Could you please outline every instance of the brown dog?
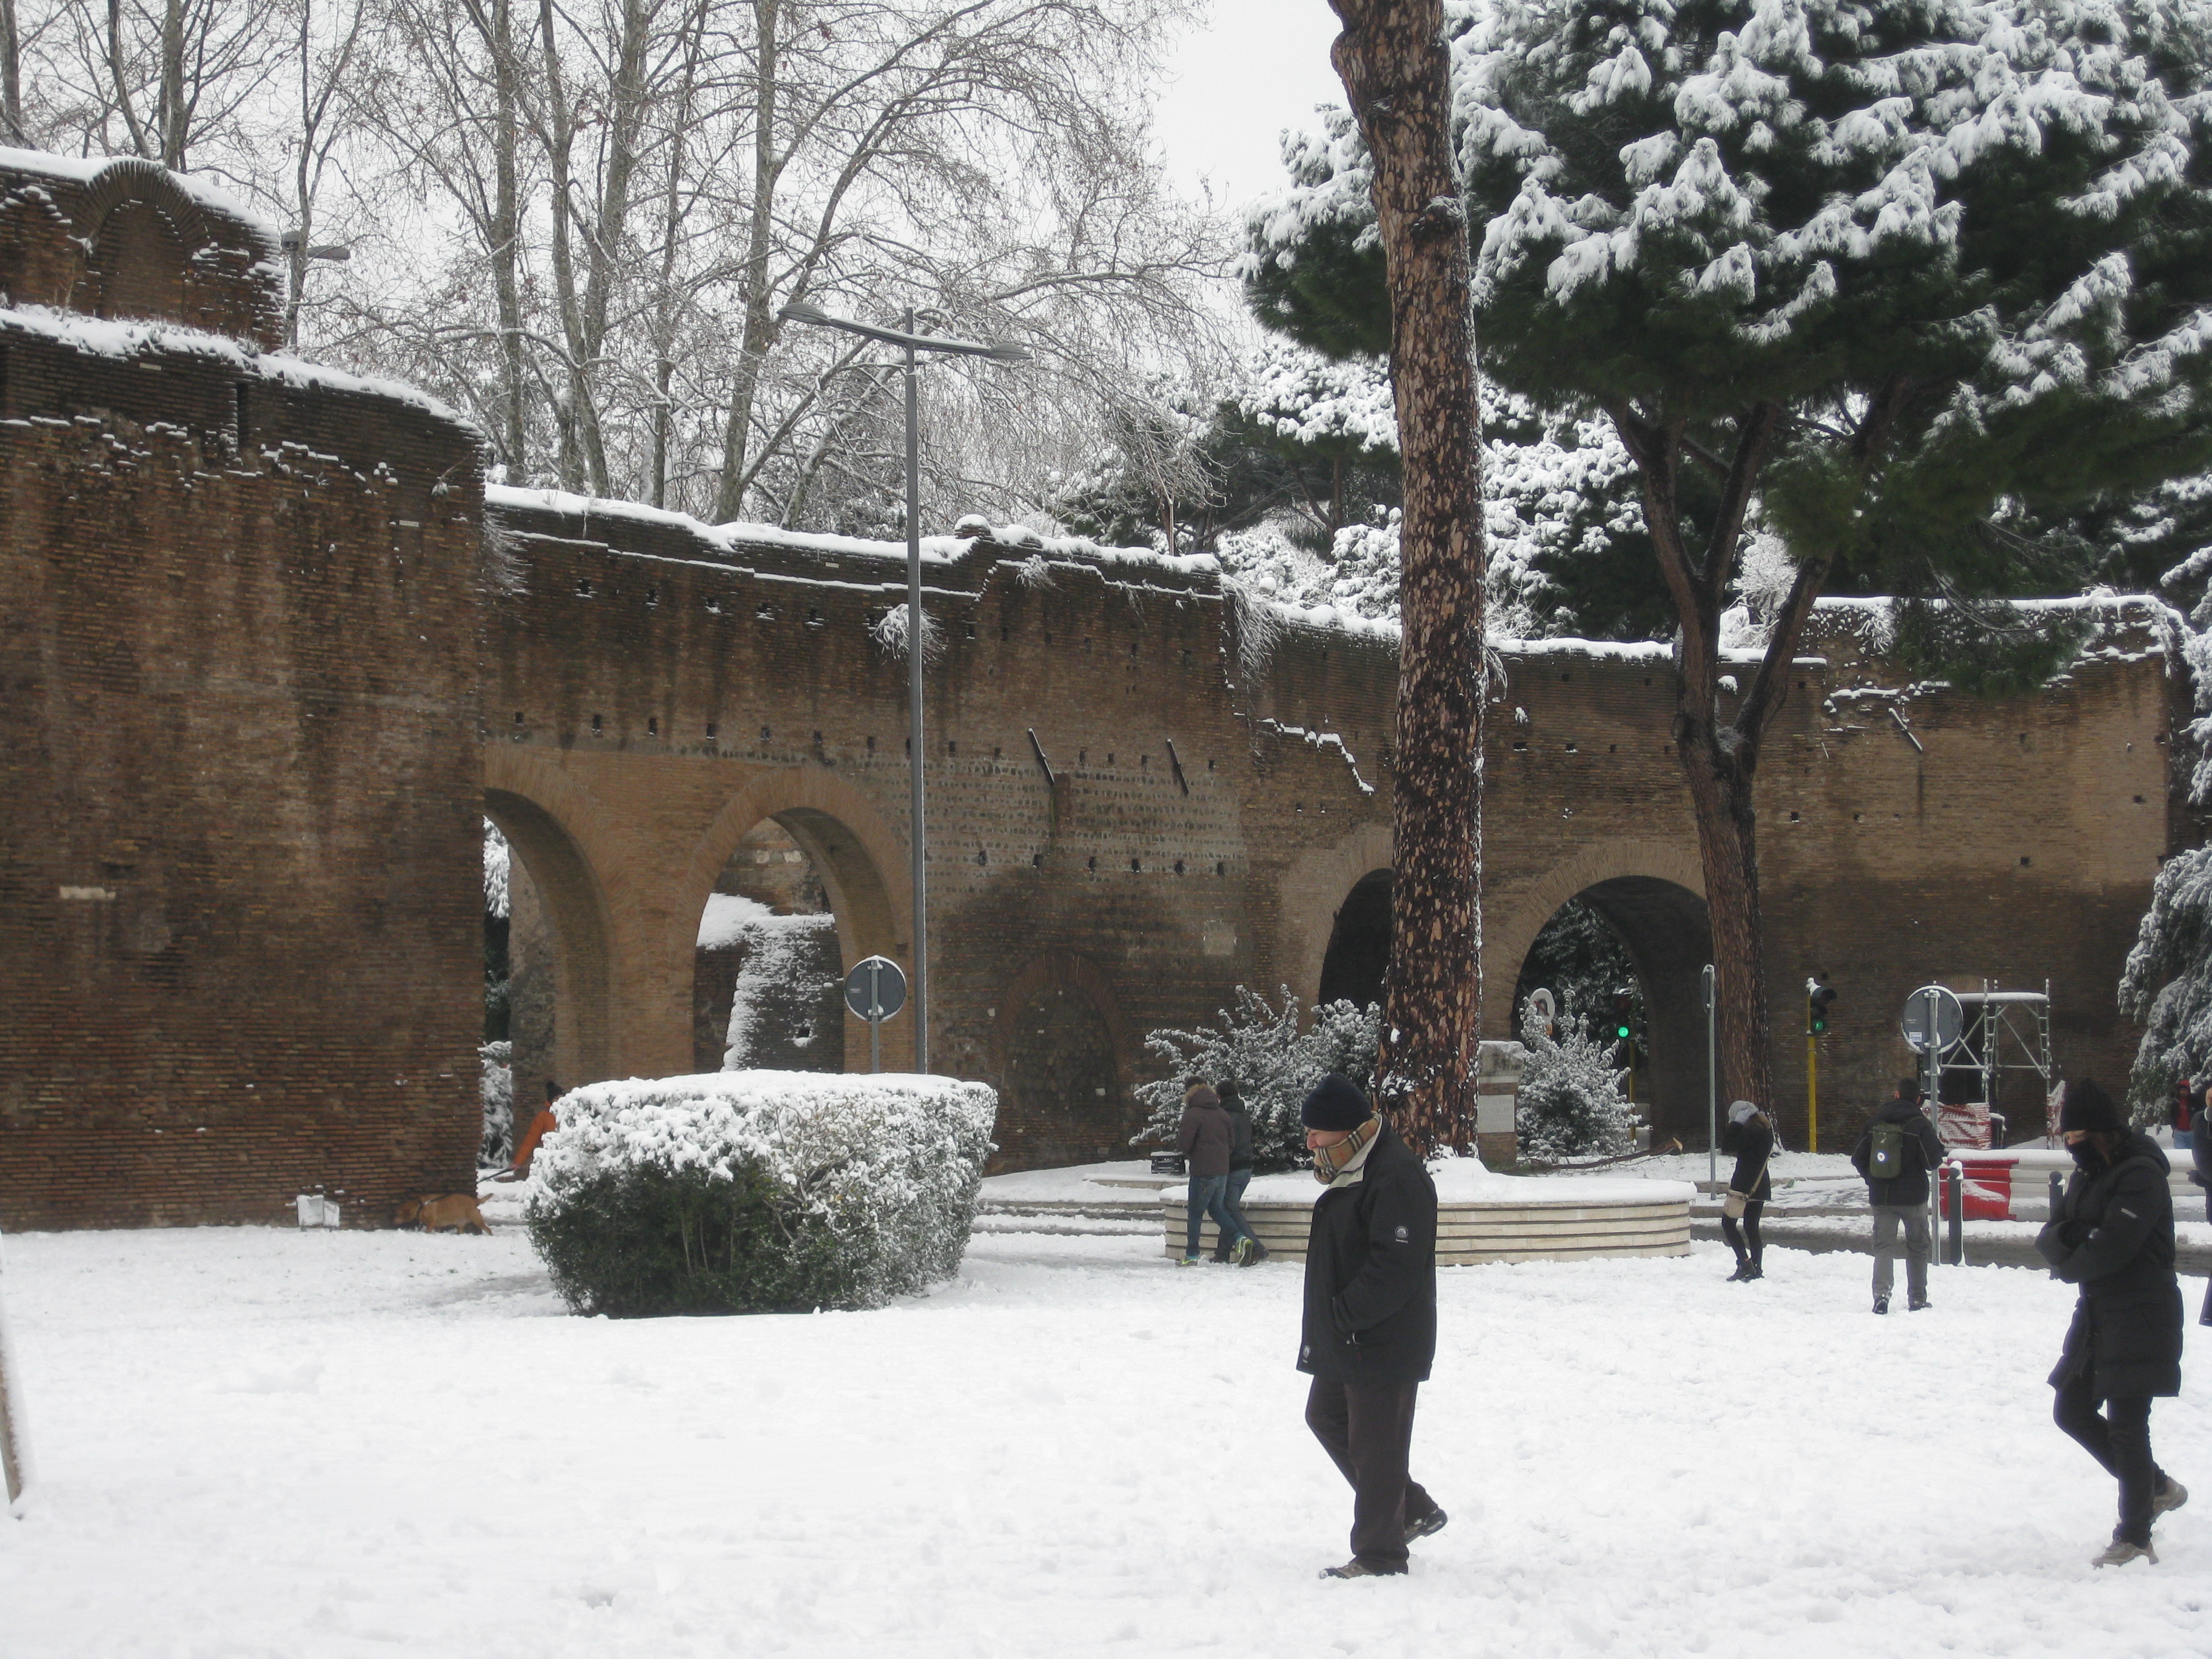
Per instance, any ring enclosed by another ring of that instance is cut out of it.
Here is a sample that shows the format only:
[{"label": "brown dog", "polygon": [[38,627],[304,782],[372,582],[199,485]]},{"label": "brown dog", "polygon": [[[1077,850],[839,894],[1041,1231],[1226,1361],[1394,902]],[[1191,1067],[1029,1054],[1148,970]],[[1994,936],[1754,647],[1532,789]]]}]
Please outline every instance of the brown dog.
[{"label": "brown dog", "polygon": [[477,1197],[468,1194],[450,1194],[404,1201],[397,1207],[394,1219],[399,1225],[419,1224],[426,1232],[451,1229],[488,1235],[491,1230],[481,1213]]}]

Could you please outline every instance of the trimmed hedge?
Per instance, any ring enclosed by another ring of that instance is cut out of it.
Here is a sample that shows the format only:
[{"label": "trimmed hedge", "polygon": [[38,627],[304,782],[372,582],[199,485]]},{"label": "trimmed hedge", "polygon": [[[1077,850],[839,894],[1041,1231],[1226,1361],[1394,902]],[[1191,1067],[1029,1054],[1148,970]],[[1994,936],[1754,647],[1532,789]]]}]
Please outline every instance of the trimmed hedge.
[{"label": "trimmed hedge", "polygon": [[954,1274],[965,1251],[997,1108],[988,1086],[934,1077],[744,1072],[586,1085],[565,1096],[556,1109],[560,1127],[540,1145],[526,1218],[532,1239],[573,1311],[618,1316],[873,1308]]}]

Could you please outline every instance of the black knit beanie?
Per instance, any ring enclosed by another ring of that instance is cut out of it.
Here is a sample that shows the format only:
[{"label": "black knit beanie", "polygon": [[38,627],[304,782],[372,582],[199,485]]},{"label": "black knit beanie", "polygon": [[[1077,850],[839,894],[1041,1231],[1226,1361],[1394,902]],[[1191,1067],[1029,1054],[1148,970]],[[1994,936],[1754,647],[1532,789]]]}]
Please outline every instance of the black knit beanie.
[{"label": "black knit beanie", "polygon": [[1346,1078],[1331,1073],[1305,1097],[1301,1108],[1301,1120],[1305,1127],[1328,1132],[1348,1132],[1358,1129],[1372,1114],[1366,1095]]},{"label": "black knit beanie", "polygon": [[2089,1079],[2077,1079],[2065,1083],[2058,1127],[2062,1133],[2074,1131],[2119,1132],[2127,1127],[2118,1106],[2101,1085]]}]

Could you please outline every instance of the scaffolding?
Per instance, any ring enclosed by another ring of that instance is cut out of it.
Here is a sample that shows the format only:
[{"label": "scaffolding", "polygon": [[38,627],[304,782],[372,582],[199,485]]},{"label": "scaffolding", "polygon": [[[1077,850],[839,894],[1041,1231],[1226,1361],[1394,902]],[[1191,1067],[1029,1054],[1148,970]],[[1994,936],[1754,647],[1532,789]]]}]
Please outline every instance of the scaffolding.
[{"label": "scaffolding", "polygon": [[[2008,1120],[1996,1108],[2007,1073],[2033,1072],[2039,1080],[2039,1099],[2050,1102],[2058,1084],[2051,1051],[2049,981],[2040,992],[2002,989],[1997,981],[1984,979],[1980,990],[1955,992],[1966,1018],[1960,1040],[1939,1061],[1936,1090],[1937,1127],[1947,1145],[1984,1149],[2005,1144]],[[2053,1131],[2048,1120],[2044,1127],[2047,1136]]]}]

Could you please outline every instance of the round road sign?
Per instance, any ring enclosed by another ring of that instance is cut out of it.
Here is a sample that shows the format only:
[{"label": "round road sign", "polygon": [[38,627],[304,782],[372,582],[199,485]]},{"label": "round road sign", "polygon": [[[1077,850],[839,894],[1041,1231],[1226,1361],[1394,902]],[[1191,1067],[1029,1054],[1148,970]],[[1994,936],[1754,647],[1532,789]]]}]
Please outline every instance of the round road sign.
[{"label": "round road sign", "polygon": [[903,1007],[907,993],[907,977],[896,962],[881,956],[872,956],[855,964],[844,979],[845,1003],[858,1018],[879,1022],[896,1015]]},{"label": "round road sign", "polygon": [[1906,1041],[1916,1051],[1925,1054],[1932,1048],[1940,1054],[1957,1044],[1965,1027],[1963,1007],[1956,995],[1942,986],[1927,986],[1912,992],[1906,1000],[1900,1028]]}]

